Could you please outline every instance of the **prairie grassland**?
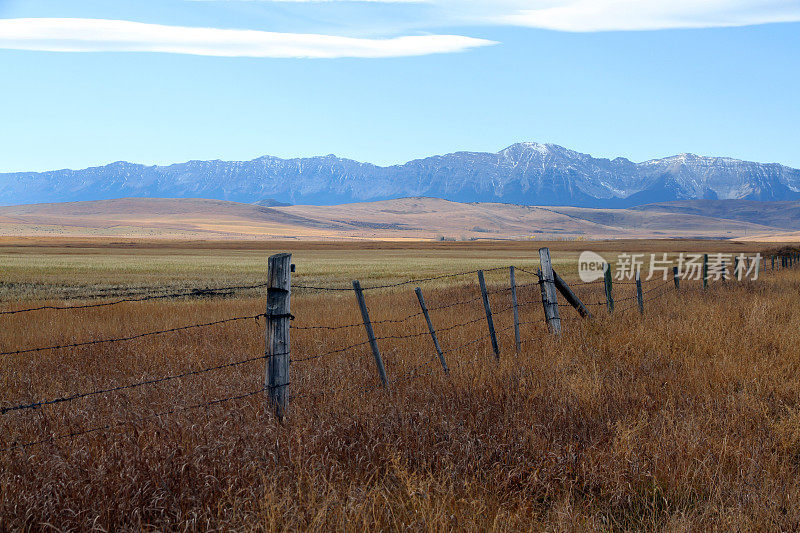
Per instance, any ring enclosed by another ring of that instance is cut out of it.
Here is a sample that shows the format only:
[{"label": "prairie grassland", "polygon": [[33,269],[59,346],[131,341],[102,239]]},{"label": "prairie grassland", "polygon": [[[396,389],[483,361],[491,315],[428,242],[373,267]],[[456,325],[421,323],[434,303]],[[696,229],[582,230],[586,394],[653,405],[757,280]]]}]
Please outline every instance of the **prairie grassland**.
[{"label": "prairie grassland", "polygon": [[[298,291],[293,296],[291,395],[295,395],[285,424],[276,422],[264,400],[264,360],[163,382],[0,415],[0,448],[101,427],[97,432],[0,452],[0,529],[241,529],[584,530],[796,530],[800,525],[800,307],[800,274],[786,269],[755,282],[714,283],[706,293],[690,282],[680,292],[654,281],[644,316],[633,309],[610,316],[598,305],[594,321],[580,320],[571,308],[562,308],[564,335],[558,340],[546,332],[535,278],[519,272],[523,350],[515,355],[506,272],[490,278],[495,323],[500,332],[501,360],[492,355],[474,276],[421,285],[431,308],[466,302],[431,312],[452,373],[444,375],[435,358],[423,318],[411,315],[419,311],[412,287],[366,293],[373,321],[402,320],[375,324],[378,337],[405,336],[379,341],[390,380],[389,391],[381,390],[367,345],[321,357],[314,356],[365,341],[363,327],[306,331],[307,326],[344,326],[361,322],[352,293]],[[5,356],[0,381],[4,406],[114,387],[260,356],[264,349],[264,322],[252,319],[115,343]],[[42,312],[2,317],[0,351],[108,338],[264,312],[263,295],[128,303],[106,308]],[[396,274],[378,260],[373,268],[387,279],[428,273],[414,265]],[[576,285],[576,291],[589,304],[602,302],[602,285]],[[630,284],[615,288],[619,311],[633,302]],[[493,265],[462,257],[453,271]],[[258,394],[196,409],[179,409],[252,392]],[[512,262],[499,251],[493,263],[519,264],[519,249]],[[556,255],[566,270],[570,255]],[[479,342],[454,350],[474,338]]]},{"label": "prairie grassland", "polygon": [[608,254],[607,259],[613,263],[616,252],[670,253],[703,251],[708,252],[753,253],[763,249],[763,244],[725,241],[679,240],[558,241],[552,242],[519,241],[431,242],[404,243],[390,242],[349,243],[345,242],[165,241],[82,239],[0,238],[0,300],[43,298],[77,297],[104,289],[124,287],[134,291],[149,288],[179,289],[262,283],[266,277],[266,258],[273,253],[291,251],[298,268],[293,278],[297,283],[349,286],[351,279],[368,280],[372,283],[388,283],[410,278],[431,276],[444,272],[454,272],[510,265],[538,267],[538,247],[550,246],[558,270],[564,275],[575,275],[578,254],[585,249]]}]

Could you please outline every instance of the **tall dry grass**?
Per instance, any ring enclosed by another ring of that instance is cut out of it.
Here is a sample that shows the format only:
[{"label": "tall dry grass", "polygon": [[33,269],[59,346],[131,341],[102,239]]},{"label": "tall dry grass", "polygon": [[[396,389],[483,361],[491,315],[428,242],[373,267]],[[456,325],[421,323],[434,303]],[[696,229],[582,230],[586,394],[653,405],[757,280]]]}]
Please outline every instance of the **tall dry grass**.
[{"label": "tall dry grass", "polygon": [[[574,530],[796,530],[800,521],[800,347],[800,275],[787,270],[757,282],[716,283],[706,294],[694,284],[647,303],[645,317],[632,310],[609,317],[599,308],[595,321],[580,321],[573,310],[563,308],[565,334],[559,341],[546,332],[539,303],[522,308],[524,351],[514,354],[510,312],[498,313],[502,358],[495,362],[487,339],[447,355],[452,375],[442,375],[426,335],[380,341],[392,386],[381,391],[368,347],[292,364],[291,393],[297,395],[285,424],[275,422],[262,395],[144,420],[150,414],[260,389],[264,377],[263,361],[188,378],[0,416],[1,447],[110,424],[122,424],[107,430],[0,453],[0,528],[77,530],[160,529],[251,529]],[[0,380],[5,405],[102,388],[251,357],[263,352],[264,323],[253,320],[120,343],[5,357]],[[3,318],[0,351],[117,336],[263,311],[262,297],[198,301],[159,301],[72,312],[47,312]],[[296,293],[292,302],[297,326],[356,324],[360,320],[352,293]],[[298,360],[365,340],[362,327],[332,331],[295,329],[292,334],[293,357]],[[373,320],[400,318],[418,311],[411,289],[366,293]],[[473,280],[468,285],[423,287],[431,307],[478,296]],[[432,312],[438,329],[482,317],[481,302]],[[445,351],[486,332],[484,321],[441,333]],[[377,336],[424,334],[425,322],[417,316],[401,324],[376,324]],[[496,283],[491,305],[497,310],[509,306],[509,294]],[[602,301],[601,285],[577,287],[585,301]],[[522,302],[538,300],[538,285],[520,289]],[[617,287],[617,300],[633,295],[631,286]]]}]

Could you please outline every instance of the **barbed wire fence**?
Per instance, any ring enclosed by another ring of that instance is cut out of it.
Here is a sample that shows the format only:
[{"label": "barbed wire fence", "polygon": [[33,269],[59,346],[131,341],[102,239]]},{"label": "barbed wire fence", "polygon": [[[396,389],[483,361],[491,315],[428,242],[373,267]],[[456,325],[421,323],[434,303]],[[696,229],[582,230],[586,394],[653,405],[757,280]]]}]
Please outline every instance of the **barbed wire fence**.
[{"label": "barbed wire fence", "polygon": [[[303,398],[312,399],[343,391],[339,388],[326,391],[302,391],[288,394],[290,365],[323,359],[369,346],[380,377],[380,387],[388,388],[438,372],[447,375],[451,369],[477,362],[471,359],[446,360],[450,356],[483,342],[489,341],[495,357],[500,358],[498,334],[513,329],[515,349],[518,354],[523,345],[541,338],[541,334],[522,339],[520,331],[522,326],[545,322],[552,334],[561,335],[561,309],[573,308],[577,312],[576,319],[590,319],[605,308],[609,314],[619,314],[638,308],[643,315],[647,304],[681,290],[678,268],[673,266],[673,279],[649,279],[642,282],[637,269],[634,282],[612,278],[610,265],[606,264],[601,278],[586,282],[565,282],[551,266],[548,248],[541,248],[540,253],[540,268],[536,271],[513,266],[444,274],[386,284],[363,287],[355,280],[352,288],[291,284],[291,254],[280,254],[270,257],[267,283],[179,291],[114,299],[97,303],[70,305],[48,305],[0,311],[0,315],[17,315],[47,311],[61,311],[114,306],[151,300],[232,295],[240,291],[267,289],[267,312],[235,317],[123,336],[0,352],[0,356],[9,357],[103,344],[114,344],[181,331],[209,328],[224,324],[251,320],[266,321],[266,346],[264,354],[117,385],[34,400],[0,405],[0,415],[5,416],[144,387],[156,387],[165,383],[208,374],[261,361],[267,365],[263,385],[257,389],[165,410],[153,414],[22,442],[9,441],[0,435],[0,452],[8,452],[109,430],[133,423],[158,419],[175,413],[197,410],[265,394],[278,417],[282,419],[293,401]],[[477,296],[427,307],[419,285],[415,289],[421,310],[398,318],[371,320],[364,292],[391,289],[477,274],[480,292]],[[340,325],[295,323],[297,318],[290,313],[290,295],[292,290],[337,292],[354,291],[362,316],[362,321]],[[431,338],[433,349],[422,354],[422,362],[391,379],[386,375],[379,343],[392,340],[405,340],[427,336]],[[329,334],[354,328],[364,328],[366,340],[318,352],[292,355],[289,339],[292,330]],[[471,305],[483,301],[484,315],[436,328],[430,313]],[[459,335],[460,344],[442,349],[438,335],[477,325],[486,321],[486,331],[471,337]],[[766,257],[764,273],[797,267],[800,263],[800,253]],[[427,326],[426,330],[410,333],[375,335],[373,326],[406,327],[411,321],[423,319]],[[510,285],[489,290],[484,281],[484,272],[509,271]],[[709,279],[725,282],[741,278],[741,274],[727,277],[727,268],[710,276],[706,254],[702,268],[703,289],[707,289]],[[540,304],[544,307],[544,318],[520,320],[520,310],[527,310]],[[584,303],[575,292],[595,291],[602,284],[605,297]],[[541,298],[518,300],[518,289],[540,287]],[[510,304],[492,310],[490,296],[499,294],[511,296]],[[614,285],[627,287],[635,284],[635,294],[614,299]],[[499,329],[495,328],[494,317],[511,312],[513,323]],[[533,277],[534,281],[516,284],[515,271]],[[734,265],[734,273],[741,272],[738,258]],[[378,387],[362,387],[358,391],[365,392]],[[567,302],[558,302],[557,294],[561,295]],[[615,309],[615,305],[624,302],[625,306]]]}]

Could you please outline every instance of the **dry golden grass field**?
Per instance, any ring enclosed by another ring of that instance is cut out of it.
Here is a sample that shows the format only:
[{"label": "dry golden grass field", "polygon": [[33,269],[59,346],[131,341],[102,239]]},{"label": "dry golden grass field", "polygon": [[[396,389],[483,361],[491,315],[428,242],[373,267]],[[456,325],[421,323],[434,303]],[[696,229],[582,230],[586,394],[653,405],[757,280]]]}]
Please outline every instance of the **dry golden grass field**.
[{"label": "dry golden grass field", "polygon": [[9,236],[180,239],[222,240],[267,239],[324,240],[375,240],[418,241],[437,239],[458,240],[657,238],[671,237],[692,238],[749,238],[797,241],[797,202],[672,202],[627,209],[607,209],[564,207],[541,207],[494,203],[462,203],[432,198],[409,198],[328,206],[301,205],[269,207],[216,200],[193,199],[123,198],[123,199],[0,207],[0,234]]},{"label": "dry golden grass field", "polygon": [[[381,388],[352,291],[293,290],[291,402],[287,420],[279,424],[267,405],[264,388],[264,319],[246,319],[119,342],[4,355],[0,377],[3,408],[120,387],[136,386],[0,414],[0,529],[5,530],[599,530],[798,530],[800,517],[800,270],[765,272],[758,281],[713,282],[705,292],[699,283],[648,282],[644,316],[633,306],[633,285],[615,285],[616,313],[609,315],[602,304],[591,306],[595,319],[581,320],[572,308],[562,307],[563,335],[558,339],[547,332],[535,275],[540,244],[551,247],[555,266],[587,304],[604,303],[603,284],[580,285],[575,276],[578,252],[589,248],[613,257],[618,252],[764,252],[764,244],[715,241],[648,241],[452,243],[278,243],[55,240],[37,238],[0,240],[0,310],[87,304],[188,289],[264,283],[267,255],[292,251],[297,285],[345,288],[357,277],[365,287],[485,268],[502,357],[494,360],[475,274],[420,283],[451,370],[446,376],[438,363],[411,285],[365,292],[389,379],[388,391]],[[91,308],[0,315],[0,352],[133,336],[141,333],[264,313],[266,296],[262,287],[220,296],[166,298]],[[507,268],[517,265],[523,346],[515,354]],[[253,359],[212,371],[175,376]],[[176,379],[138,385],[164,376]]]}]

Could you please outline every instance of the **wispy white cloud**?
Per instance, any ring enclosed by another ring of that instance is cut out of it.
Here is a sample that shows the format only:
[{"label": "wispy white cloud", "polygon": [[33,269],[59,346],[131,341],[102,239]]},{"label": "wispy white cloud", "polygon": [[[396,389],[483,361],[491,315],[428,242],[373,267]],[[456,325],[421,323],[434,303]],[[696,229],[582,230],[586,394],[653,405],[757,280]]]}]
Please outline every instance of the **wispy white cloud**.
[{"label": "wispy white cloud", "polygon": [[499,23],[574,32],[650,30],[692,28],[701,28],[758,25],[768,23],[800,21],[800,1],[796,0],[567,0],[554,2],[526,2],[524,7],[521,2],[514,2],[513,9],[493,16],[487,12],[488,19]]},{"label": "wispy white cloud", "polygon": [[264,31],[174,26],[115,20],[75,18],[19,18],[15,19],[0,19],[0,48],[60,52],[155,52],[230,57],[317,58],[385,58],[457,52],[477,47],[496,44],[492,41],[456,35],[433,35],[405,36],[383,39],[352,38],[332,35],[268,32]]},{"label": "wispy white cloud", "polygon": [[663,29],[700,28],[757,25],[768,23],[800,21],[800,0],[213,0],[217,1],[302,3],[317,2],[338,2],[343,3],[364,2],[424,4],[438,9],[437,21],[420,21],[420,26],[462,24],[511,25],[574,32],[656,30]]}]

